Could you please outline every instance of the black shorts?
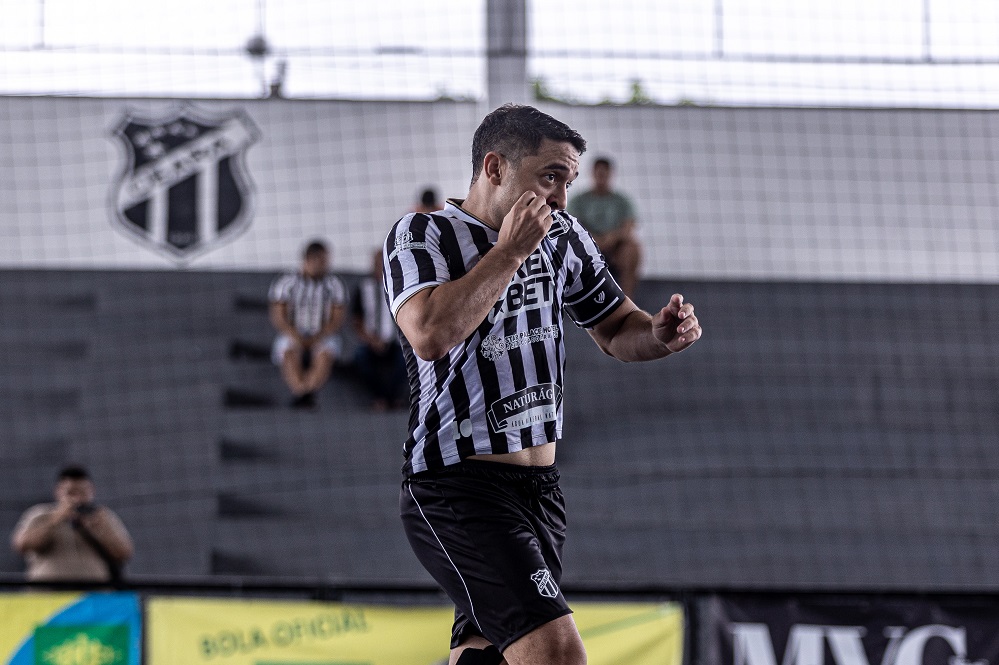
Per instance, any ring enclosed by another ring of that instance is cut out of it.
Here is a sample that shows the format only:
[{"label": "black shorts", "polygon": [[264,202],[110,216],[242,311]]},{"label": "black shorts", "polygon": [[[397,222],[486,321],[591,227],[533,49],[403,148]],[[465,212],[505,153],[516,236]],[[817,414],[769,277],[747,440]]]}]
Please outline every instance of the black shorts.
[{"label": "black shorts", "polygon": [[562,572],[561,557],[566,525],[564,501],[558,483],[559,475],[554,465],[547,467],[528,467],[478,460],[466,460],[445,470],[415,474],[403,482],[400,498],[400,510],[407,537],[417,557],[456,605],[451,644],[455,648],[474,636],[482,636],[502,651],[519,637],[552,620],[571,613],[559,587]]}]

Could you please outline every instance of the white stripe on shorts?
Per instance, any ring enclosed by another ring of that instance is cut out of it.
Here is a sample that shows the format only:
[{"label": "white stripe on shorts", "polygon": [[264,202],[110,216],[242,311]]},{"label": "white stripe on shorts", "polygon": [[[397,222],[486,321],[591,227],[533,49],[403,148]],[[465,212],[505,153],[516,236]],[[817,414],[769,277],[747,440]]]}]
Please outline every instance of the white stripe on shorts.
[{"label": "white stripe on shorts", "polygon": [[464,587],[469,600],[469,604],[472,612],[472,619],[475,623],[477,628],[481,631],[481,627],[474,613],[474,605],[466,584],[461,574],[443,545],[429,521],[426,517],[420,505],[412,491],[411,485],[408,485],[407,488],[414,502],[417,506],[424,520],[427,524],[441,548],[447,558],[456,572]]}]

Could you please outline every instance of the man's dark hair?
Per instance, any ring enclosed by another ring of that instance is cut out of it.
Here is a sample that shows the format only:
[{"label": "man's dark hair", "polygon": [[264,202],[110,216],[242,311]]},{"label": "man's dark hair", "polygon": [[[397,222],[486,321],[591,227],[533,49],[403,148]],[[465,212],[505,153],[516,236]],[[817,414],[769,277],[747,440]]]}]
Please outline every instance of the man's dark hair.
[{"label": "man's dark hair", "polygon": [[609,158],[601,156],[595,159],[593,163],[594,168],[599,166],[603,166],[609,169],[613,169],[613,162]]},{"label": "man's dark hair", "polygon": [[432,188],[428,188],[423,191],[421,195],[421,203],[423,206],[430,207],[437,205],[437,195],[436,191]]},{"label": "man's dark hair", "polygon": [[57,476],[57,481],[68,480],[89,480],[90,478],[88,471],[83,467],[79,465],[71,465],[61,469]]},{"label": "man's dark hair", "polygon": [[484,157],[489,152],[497,152],[515,164],[525,156],[537,154],[543,140],[547,139],[558,142],[568,142],[581,154],[586,150],[586,142],[579,133],[560,121],[530,106],[510,104],[506,104],[494,110],[484,118],[474,134],[472,145],[472,183],[476,181],[481,171]]},{"label": "man's dark hair", "polygon": [[328,253],[328,247],[323,241],[315,240],[309,243],[306,247],[303,255],[305,259],[309,259],[319,254]]}]

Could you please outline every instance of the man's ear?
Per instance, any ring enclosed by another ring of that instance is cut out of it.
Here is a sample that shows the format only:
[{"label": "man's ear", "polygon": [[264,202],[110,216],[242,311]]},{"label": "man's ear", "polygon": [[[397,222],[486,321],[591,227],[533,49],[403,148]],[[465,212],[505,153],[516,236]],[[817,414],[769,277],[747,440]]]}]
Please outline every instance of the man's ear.
[{"label": "man's ear", "polygon": [[483,174],[493,186],[499,186],[502,182],[502,178],[505,174],[506,170],[506,161],[500,153],[492,152],[488,152],[485,156],[483,162]]}]

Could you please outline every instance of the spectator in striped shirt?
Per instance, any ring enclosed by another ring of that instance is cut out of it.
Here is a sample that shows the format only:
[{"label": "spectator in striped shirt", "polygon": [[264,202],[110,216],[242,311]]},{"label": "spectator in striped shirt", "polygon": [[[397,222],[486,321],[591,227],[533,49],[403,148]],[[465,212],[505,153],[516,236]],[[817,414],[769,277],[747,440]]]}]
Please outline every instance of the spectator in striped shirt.
[{"label": "spectator in striped shirt", "polygon": [[291,406],[299,408],[312,408],[316,406],[315,394],[329,379],[334,362],[340,351],[340,341],[336,335],[343,323],[347,298],[345,288],[341,280],[329,273],[329,250],[322,241],[312,241],[304,250],[301,270],[278,277],[270,288],[270,319],[278,334],[273,344],[272,359],[281,369],[282,376],[293,395]]},{"label": "spectator in striped shirt", "polygon": [[569,186],[576,177],[586,142],[574,129],[530,106],[505,105],[486,116],[472,138],[472,182],[466,199],[449,199],[440,212],[407,215],[392,228],[384,244],[384,285],[399,328],[411,383],[410,433],[405,445],[400,511],[413,552],[456,605],[451,644],[451,665],[535,664],[581,665],[587,661],[582,642],[560,587],[566,518],[555,460],[555,448],[562,445],[562,393],[564,366],[563,314],[586,331],[606,354],[623,361],[655,360],[685,350],[702,335],[693,307],[677,293],[654,315],[640,310],[617,285],[590,233],[564,210]]}]

